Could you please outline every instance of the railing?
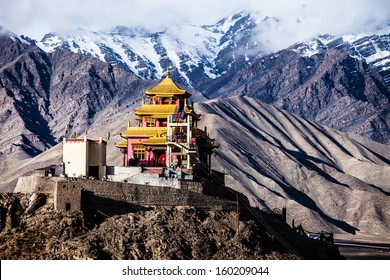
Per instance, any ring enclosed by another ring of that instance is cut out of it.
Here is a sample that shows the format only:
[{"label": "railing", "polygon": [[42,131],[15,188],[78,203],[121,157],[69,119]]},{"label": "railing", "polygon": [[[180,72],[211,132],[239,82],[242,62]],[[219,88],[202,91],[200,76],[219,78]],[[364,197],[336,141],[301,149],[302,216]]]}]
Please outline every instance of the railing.
[{"label": "railing", "polygon": [[332,244],[334,244],[333,232],[327,232],[323,231],[319,232],[311,232],[306,230],[301,226],[303,225],[296,226],[295,227],[294,220],[292,222],[292,228],[299,234],[309,237],[309,238],[325,242]]},{"label": "railing", "polygon": [[179,146],[186,149],[187,150],[195,150],[195,145],[191,142],[187,142],[187,136],[185,135],[181,138],[176,137],[176,135],[168,135],[166,138],[166,142],[168,143],[172,143],[179,147]]}]

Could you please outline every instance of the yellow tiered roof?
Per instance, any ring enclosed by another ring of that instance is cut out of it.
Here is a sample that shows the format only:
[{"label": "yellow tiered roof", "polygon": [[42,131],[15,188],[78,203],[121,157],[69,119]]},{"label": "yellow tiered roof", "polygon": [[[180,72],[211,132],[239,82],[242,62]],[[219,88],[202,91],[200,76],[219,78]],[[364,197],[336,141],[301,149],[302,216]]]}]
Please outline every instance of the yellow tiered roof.
[{"label": "yellow tiered roof", "polygon": [[142,142],[143,145],[146,145],[151,146],[156,145],[160,146],[161,145],[165,145],[166,143],[166,137],[152,137],[150,138],[146,141]]},{"label": "yellow tiered roof", "polygon": [[183,95],[187,97],[191,96],[191,94],[190,94],[185,90],[180,89],[170,77],[170,73],[168,69],[167,73],[167,77],[163,79],[160,83],[151,89],[143,91],[148,95],[153,95],[161,97],[171,97],[179,95]]},{"label": "yellow tiered roof", "polygon": [[125,132],[120,134],[121,136],[122,137],[126,139],[131,137],[135,138],[140,137],[161,137],[167,133],[167,127],[128,127],[126,131]]},{"label": "yellow tiered roof", "polygon": [[128,144],[127,145],[127,140],[124,140],[122,143],[118,144],[115,143],[115,146],[121,149],[126,149]]},{"label": "yellow tiered roof", "polygon": [[[136,119],[140,119],[139,115],[140,116],[145,115],[145,116],[149,116],[157,119],[166,118],[173,115],[177,106],[176,104],[144,104],[139,109],[134,111],[134,113],[139,117],[136,117]],[[186,106],[184,110],[186,114],[190,114],[194,113],[192,107],[191,107]],[[195,115],[199,117],[199,115],[195,114]]]},{"label": "yellow tiered roof", "polygon": [[176,104],[156,104],[158,105],[150,104],[144,104],[138,109],[133,112],[137,115],[145,115],[150,116],[154,118],[167,118],[168,115],[172,115],[174,112],[177,106]]}]

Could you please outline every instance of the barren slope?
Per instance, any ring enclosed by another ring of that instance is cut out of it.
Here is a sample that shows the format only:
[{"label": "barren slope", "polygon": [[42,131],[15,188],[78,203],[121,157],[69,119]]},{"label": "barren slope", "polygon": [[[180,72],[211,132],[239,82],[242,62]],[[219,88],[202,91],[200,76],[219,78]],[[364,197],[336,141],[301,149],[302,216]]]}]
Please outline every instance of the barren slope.
[{"label": "barren slope", "polygon": [[328,128],[313,123],[279,109],[250,98],[237,97],[198,104],[197,109],[201,112],[211,136],[220,146],[215,152],[214,167],[230,175],[227,181],[229,186],[245,193],[254,205],[270,209],[287,207],[289,223],[294,219],[296,224],[301,223],[305,229],[316,231],[323,230],[353,233],[360,231],[372,234],[389,235],[390,223],[390,166],[388,146],[365,141],[365,146],[352,138]]}]

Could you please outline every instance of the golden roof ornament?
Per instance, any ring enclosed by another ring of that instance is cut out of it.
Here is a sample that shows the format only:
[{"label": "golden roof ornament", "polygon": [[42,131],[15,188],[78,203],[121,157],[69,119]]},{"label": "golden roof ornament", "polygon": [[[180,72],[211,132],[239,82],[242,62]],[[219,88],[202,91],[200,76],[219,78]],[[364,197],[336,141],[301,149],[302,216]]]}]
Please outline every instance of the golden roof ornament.
[{"label": "golden roof ornament", "polygon": [[170,78],[170,73],[171,75],[170,68],[171,67],[167,67],[166,77],[169,78]]},{"label": "golden roof ornament", "polygon": [[167,67],[166,73],[166,77],[157,85],[154,88],[146,90],[144,92],[150,99],[150,96],[165,97],[167,98],[180,95],[181,96],[188,97],[192,95],[185,91],[187,90],[183,90],[178,86],[175,83],[170,77],[171,71],[171,67]]}]

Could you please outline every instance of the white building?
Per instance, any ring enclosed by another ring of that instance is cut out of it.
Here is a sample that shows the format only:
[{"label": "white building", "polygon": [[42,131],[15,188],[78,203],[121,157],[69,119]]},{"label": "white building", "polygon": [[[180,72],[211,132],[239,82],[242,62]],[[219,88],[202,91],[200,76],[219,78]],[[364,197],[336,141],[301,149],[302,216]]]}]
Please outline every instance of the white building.
[{"label": "white building", "polygon": [[82,139],[68,138],[64,138],[63,143],[63,162],[64,174],[70,177],[93,177],[97,179],[101,179],[106,176],[106,154],[107,142],[100,137],[98,140],[87,139],[86,136]]}]

